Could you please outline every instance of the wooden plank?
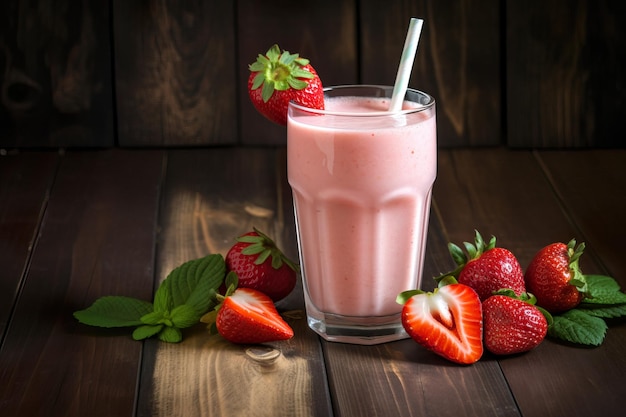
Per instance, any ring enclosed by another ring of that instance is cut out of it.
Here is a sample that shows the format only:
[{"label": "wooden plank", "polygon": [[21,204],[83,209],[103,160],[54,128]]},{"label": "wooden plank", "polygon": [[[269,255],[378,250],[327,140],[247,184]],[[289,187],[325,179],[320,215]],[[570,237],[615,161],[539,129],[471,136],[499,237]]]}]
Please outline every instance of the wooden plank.
[{"label": "wooden plank", "polygon": [[576,225],[579,238],[587,243],[586,257],[591,257],[600,267],[596,272],[614,276],[626,289],[626,265],[621,248],[623,238],[626,234],[626,193],[626,177],[623,170],[626,165],[626,150],[592,150],[584,152],[569,151],[549,152],[538,152],[538,158],[547,171],[551,181],[559,192],[558,196]]},{"label": "wooden plank", "polygon": [[626,32],[622,29],[626,14],[626,3],[617,1],[601,1],[597,2],[560,0],[547,3],[539,0],[506,2],[506,31],[507,135],[509,145],[520,147],[623,147],[622,136],[614,133],[621,131],[621,119],[626,110],[626,56],[623,52],[626,47]]},{"label": "wooden plank", "polygon": [[[325,387],[324,368],[320,347],[316,336],[307,330],[303,312],[302,290],[300,284],[293,294],[276,304],[280,312],[296,310],[295,316],[291,313],[287,319],[297,335],[290,341],[264,344],[258,347],[233,345],[217,336],[210,337],[203,324],[185,335],[183,342],[175,346],[152,341],[147,344],[137,413],[142,416],[177,415],[238,416],[244,415],[267,416],[331,416],[330,401]],[[214,253],[225,255],[237,236],[250,230],[254,226],[269,234],[291,257],[295,254],[293,217],[284,206],[291,208],[291,201],[285,202],[285,153],[263,148],[221,148],[217,149],[169,151],[161,219],[161,228],[157,267],[159,279],[163,279],[171,269],[188,260]],[[268,355],[279,354],[275,362],[260,360],[258,350]],[[245,391],[246,402],[240,399]]]},{"label": "wooden plank", "polygon": [[357,83],[357,17],[355,1],[324,0],[306,3],[297,3],[284,0],[274,0],[270,1],[242,0],[237,3],[239,43],[238,53],[239,61],[239,69],[237,85],[241,106],[240,114],[241,140],[242,144],[282,145],[286,144],[286,128],[269,122],[256,111],[249,99],[246,86],[249,75],[248,65],[256,60],[257,55],[264,53],[274,44],[278,44],[281,48],[308,58],[316,69],[325,86]]},{"label": "wooden plank", "polygon": [[[578,348],[556,343],[541,344],[535,358],[522,357],[517,360],[504,363],[503,368],[525,416],[564,415],[585,415],[594,414],[613,417],[622,416],[623,376],[626,371],[626,361],[614,359],[621,357],[626,340],[626,327],[623,320],[609,321],[609,329],[604,343],[599,347],[591,349]],[[561,152],[539,152],[538,157],[557,193],[569,221],[573,223],[579,241],[585,240],[587,248],[580,261],[583,272],[609,274],[621,283],[622,288],[626,287],[626,270],[620,250],[622,238],[626,229],[626,221],[623,215],[626,205],[626,201],[622,192],[626,185],[623,170],[626,154],[622,151],[611,151]],[[529,373],[528,369],[540,368],[543,376],[539,384]]]},{"label": "wooden plank", "polygon": [[[447,152],[440,154],[439,177],[436,184],[437,208],[451,240],[458,243],[473,238],[472,228],[477,228],[486,235],[495,234],[499,239],[500,246],[506,247],[515,253],[524,269],[537,250],[553,241],[566,241],[578,235],[579,230],[570,220],[572,211],[585,206],[575,205],[564,211],[556,195],[563,195],[571,189],[553,190],[540,165],[530,152],[510,152],[499,150],[468,151],[464,150]],[[522,355],[503,358],[499,361],[520,410],[524,416],[568,415],[587,415],[591,413],[614,416],[621,415],[617,408],[621,376],[626,370],[626,362],[612,360],[624,344],[624,327],[610,330],[606,341],[600,348],[588,349],[566,345],[547,339],[537,349]],[[600,265],[592,258],[585,258],[585,268],[588,273],[599,272]],[[561,172],[574,166],[571,159],[564,158],[560,167]],[[604,179],[599,173],[593,180],[593,184],[600,184]],[[580,379],[584,374],[584,384]]]},{"label": "wooden plank", "polygon": [[236,94],[234,8],[230,2],[214,1],[197,2],[114,0],[114,36],[116,45],[114,59],[116,78],[116,98],[119,145],[124,146],[151,146],[229,144],[236,143],[238,134]]},{"label": "wooden plank", "polygon": [[53,416],[91,416],[132,415],[135,407],[135,392],[143,344],[132,340],[129,329],[117,330],[94,329],[80,324],[71,316],[74,311],[87,307],[98,297],[106,295],[124,295],[146,300],[152,300],[154,235],[162,166],[162,152],[138,152],[103,151],[68,153],[62,160],[49,200],[18,303],[7,331],[0,357],[0,401],[3,415],[18,416],[48,415]]},{"label": "wooden plank", "polygon": [[[453,365],[417,344],[411,339],[374,346],[358,346],[323,342],[332,396],[339,416],[367,415],[456,416],[518,416],[519,412],[498,364],[493,359],[483,360],[471,366]],[[437,216],[432,215],[430,223],[422,288],[431,291],[434,287],[433,277],[453,268],[453,263],[447,254],[446,237]]]},{"label": "wooden plank", "polygon": [[58,158],[57,153],[47,152],[40,152],[32,153],[28,152],[0,156],[0,237],[0,288],[0,335],[4,336],[4,331],[9,319],[9,315],[16,300],[22,280],[22,276],[27,267],[32,247],[47,199],[48,193],[54,179]]},{"label": "wooden plank", "polygon": [[359,0],[361,55],[360,60],[361,82],[366,83],[393,85],[410,18],[417,17],[425,20],[409,87],[425,91],[435,97],[438,105],[438,141],[441,146],[466,146],[495,145],[502,143],[501,75],[500,62],[500,2],[496,0],[473,1],[470,6],[464,2],[443,1],[386,2],[382,8],[380,2],[373,0]]},{"label": "wooden plank", "polygon": [[16,0],[6,0],[0,6],[0,147],[60,147],[70,146],[93,147],[110,146],[114,144],[113,107],[110,55],[109,1],[78,2],[70,7],[51,0],[40,0],[27,2]]}]

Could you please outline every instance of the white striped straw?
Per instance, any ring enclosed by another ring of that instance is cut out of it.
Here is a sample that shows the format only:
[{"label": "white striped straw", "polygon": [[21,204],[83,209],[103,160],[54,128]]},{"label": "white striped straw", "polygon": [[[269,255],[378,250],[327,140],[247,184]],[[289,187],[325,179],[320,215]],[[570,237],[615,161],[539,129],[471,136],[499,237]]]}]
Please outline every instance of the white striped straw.
[{"label": "white striped straw", "polygon": [[411,18],[397,74],[390,105],[390,112],[397,112],[401,110],[403,101],[405,96],[416,53],[423,24],[423,19]]}]

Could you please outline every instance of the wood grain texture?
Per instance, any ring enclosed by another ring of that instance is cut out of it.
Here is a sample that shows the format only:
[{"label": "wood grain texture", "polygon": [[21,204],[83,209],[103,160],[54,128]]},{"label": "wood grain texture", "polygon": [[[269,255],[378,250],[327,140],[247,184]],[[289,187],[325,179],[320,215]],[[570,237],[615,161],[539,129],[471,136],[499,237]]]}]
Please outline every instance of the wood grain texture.
[{"label": "wood grain texture", "polygon": [[537,157],[545,169],[558,192],[558,197],[567,209],[572,221],[576,224],[578,240],[587,242],[588,246],[585,257],[593,258],[599,269],[594,272],[614,276],[626,289],[626,263],[621,249],[623,238],[626,234],[626,224],[621,220],[626,212],[626,201],[623,197],[626,186],[626,177],[623,170],[626,165],[626,150],[614,150],[610,152],[595,150],[583,153],[574,151],[537,152]]},{"label": "wood grain texture", "polygon": [[626,3],[617,1],[561,0],[547,3],[538,0],[506,2],[506,63],[508,142],[510,146],[555,148],[562,147],[623,147],[623,135],[615,133],[621,131],[621,120],[626,110],[626,56],[623,52],[626,47],[626,31],[622,28],[626,17]]},{"label": "wood grain texture", "polygon": [[4,335],[5,326],[8,322],[10,313],[19,293],[24,273],[26,269],[43,211],[47,202],[48,194],[52,185],[58,160],[57,154],[51,153],[19,153],[0,156],[0,225],[0,289],[0,336]]},{"label": "wood grain texture", "polygon": [[496,235],[498,245],[513,250],[524,268],[540,248],[551,242],[571,239],[576,232],[564,218],[562,210],[541,168],[530,152],[504,152],[500,149],[482,149],[473,151],[465,150],[442,151],[439,155],[438,177],[435,183],[434,208],[442,223],[449,241],[460,244],[464,241],[473,241],[475,228],[486,238]]},{"label": "wood grain texture", "polygon": [[[464,240],[472,240],[474,227],[486,235],[496,235],[500,246],[510,249],[518,258],[525,269],[535,253],[545,245],[558,241],[566,242],[573,237],[579,237],[580,230],[587,230],[584,222],[580,226],[573,222],[586,212],[589,203],[568,200],[568,205],[563,205],[558,196],[567,195],[574,189],[574,179],[569,178],[569,170],[573,167],[571,158],[563,158],[559,166],[558,159],[549,165],[542,165],[528,152],[479,151],[453,151],[440,154],[440,175],[436,184],[437,211],[452,241],[459,243]],[[618,416],[623,411],[618,407],[620,379],[626,369],[626,363],[623,359],[609,360],[623,347],[626,330],[622,322],[611,328],[603,346],[593,349],[571,346],[547,340],[537,349],[522,355],[502,358],[499,362],[521,412],[525,416],[568,415],[597,413],[607,416]],[[590,256],[581,261],[586,273],[601,273],[600,264]],[[598,185],[597,178],[588,177],[587,183]],[[621,180],[609,180],[608,184],[623,185]],[[623,229],[623,221],[619,220],[613,225]],[[613,178],[612,170],[608,170],[607,178]],[[591,245],[590,252],[598,251]]]},{"label": "wood grain texture", "polygon": [[35,1],[6,0],[0,6],[0,147],[7,147],[98,147],[114,145],[113,102],[110,51],[109,2],[39,0]]},{"label": "wood grain texture", "polygon": [[[139,415],[152,416],[165,415],[230,416],[252,415],[259,416],[330,416],[330,401],[325,387],[324,368],[318,338],[308,330],[303,312],[302,290],[299,284],[297,290],[276,305],[280,312],[285,313],[297,336],[290,341],[265,344],[257,347],[233,345],[216,336],[211,336],[202,324],[187,334],[181,344],[173,346],[151,341],[147,345],[139,401]],[[157,277],[162,280],[172,268],[185,261],[212,253],[226,254],[236,237],[256,227],[268,234],[291,256],[296,251],[293,246],[293,217],[284,211],[286,206],[291,210],[291,201],[283,201],[285,182],[285,153],[269,149],[224,148],[199,151],[169,151],[162,210],[160,243],[158,252]],[[286,246],[285,239],[289,239],[292,245]]]},{"label": "wood grain texture", "polygon": [[237,138],[237,105],[234,3],[214,0],[187,2],[148,0],[114,1],[114,20],[116,95],[119,144],[123,146],[208,145],[236,143]]},{"label": "wood grain texture", "polygon": [[325,86],[356,83],[358,70],[357,43],[357,21],[356,2],[352,1],[325,0],[306,3],[297,3],[286,0],[259,1],[253,0],[243,0],[238,2],[238,50],[239,62],[237,83],[241,105],[241,143],[245,144],[282,145],[286,144],[286,128],[269,122],[258,113],[250,102],[246,88],[249,75],[248,64],[254,62],[259,54],[263,54],[274,44],[278,44],[281,48],[310,59]]},{"label": "wood grain texture", "polygon": [[0,402],[3,416],[61,415],[90,416],[132,415],[142,344],[131,339],[129,329],[108,331],[80,325],[72,316],[73,312],[87,307],[98,297],[106,295],[125,295],[149,301],[152,297],[154,236],[162,162],[162,152],[147,153],[108,151],[68,153],[62,160],[48,203],[22,290],[3,343],[0,358]]},{"label": "wood grain texture", "polygon": [[[609,327],[605,340],[599,348],[586,349],[547,341],[531,356],[524,356],[501,362],[502,366],[524,416],[567,415],[585,415],[622,416],[623,376],[626,372],[626,360],[623,356],[623,348],[626,344],[626,322],[623,318],[608,321]],[[537,157],[556,193],[565,214],[564,220],[572,223],[577,240],[586,242],[586,250],[580,260],[580,265],[584,273],[598,273],[613,276],[620,284],[622,289],[626,288],[626,265],[620,250],[626,226],[623,215],[626,205],[622,190],[626,188],[626,179],[623,174],[626,153],[619,151],[597,151],[589,152],[559,151],[555,152],[538,152]],[[544,377],[539,381],[528,374],[529,369],[534,369],[549,377]],[[567,241],[569,237],[564,237],[561,241]]]},{"label": "wood grain texture", "polygon": [[383,10],[380,2],[373,0],[360,0],[360,42],[361,46],[360,67],[362,83],[393,85],[410,18],[415,17],[425,19],[409,86],[426,92],[435,97],[437,104],[438,141],[442,147],[494,145],[502,144],[502,128],[500,48],[500,2],[495,0],[467,1],[396,1],[385,3]]},{"label": "wood grain texture", "polygon": [[[373,346],[360,346],[323,342],[329,380],[337,416],[376,415],[429,416],[520,416],[515,401],[506,387],[506,382],[497,362],[492,358],[485,359],[471,366],[455,366],[409,339],[396,342]],[[424,271],[421,288],[431,292],[435,286],[433,278],[443,272],[454,269],[454,265],[448,253],[446,237],[437,216],[431,215]],[[372,393],[384,393],[388,395],[372,395]]]}]

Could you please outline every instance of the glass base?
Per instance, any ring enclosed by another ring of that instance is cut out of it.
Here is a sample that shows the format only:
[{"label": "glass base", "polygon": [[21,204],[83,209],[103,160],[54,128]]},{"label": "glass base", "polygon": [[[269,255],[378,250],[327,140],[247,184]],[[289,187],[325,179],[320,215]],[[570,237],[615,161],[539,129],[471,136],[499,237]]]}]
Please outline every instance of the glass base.
[{"label": "glass base", "polygon": [[308,305],[307,306],[307,320],[309,327],[327,341],[364,345],[374,345],[404,339],[409,337],[402,325],[400,313],[389,316],[379,317],[363,317],[345,316],[320,312]]}]

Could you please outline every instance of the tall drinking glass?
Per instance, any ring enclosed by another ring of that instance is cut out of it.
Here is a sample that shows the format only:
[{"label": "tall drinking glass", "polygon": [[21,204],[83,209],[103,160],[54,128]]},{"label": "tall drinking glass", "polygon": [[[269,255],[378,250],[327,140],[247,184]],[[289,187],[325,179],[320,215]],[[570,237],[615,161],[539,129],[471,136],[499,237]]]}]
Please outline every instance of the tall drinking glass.
[{"label": "tall drinking glass", "polygon": [[388,109],[393,87],[357,85],[332,87],[325,90],[325,110],[315,110],[291,103],[288,112],[288,177],[293,193],[299,251],[308,323],[310,327],[327,340],[359,344],[375,344],[408,337],[401,324],[401,306],[395,302],[397,294],[405,290],[419,288],[421,281],[432,188],[436,175],[436,115],[434,98],[422,92],[408,89],[402,112],[388,113]]}]

